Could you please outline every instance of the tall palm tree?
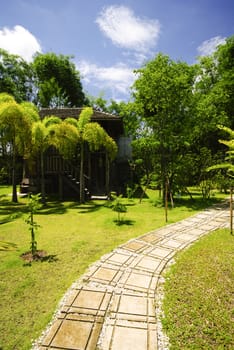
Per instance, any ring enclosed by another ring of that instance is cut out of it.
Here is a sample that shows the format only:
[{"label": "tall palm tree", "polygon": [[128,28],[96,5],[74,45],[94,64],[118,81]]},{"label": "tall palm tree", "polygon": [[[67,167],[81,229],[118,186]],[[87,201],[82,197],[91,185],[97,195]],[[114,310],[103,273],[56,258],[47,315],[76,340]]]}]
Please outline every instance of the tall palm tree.
[{"label": "tall palm tree", "polygon": [[89,148],[90,152],[96,151],[102,148],[106,149],[106,153],[109,159],[113,159],[117,152],[117,146],[114,141],[99,124],[95,122],[91,122],[91,117],[93,113],[93,108],[87,107],[82,110],[77,123],[78,129],[80,133],[80,202],[83,203],[85,198],[84,197],[84,186],[85,188],[84,179],[84,155],[85,143],[87,143]]},{"label": "tall palm tree", "polygon": [[40,173],[41,181],[41,199],[43,204],[47,203],[46,202],[45,185],[44,161],[44,154],[47,149],[52,145],[54,144],[54,141],[56,125],[60,124],[61,122],[60,118],[52,116],[50,117],[45,117],[43,120],[37,121],[33,124],[32,129],[32,138],[33,152],[34,154],[38,154],[40,158],[40,169],[41,175]]},{"label": "tall palm tree", "polygon": [[23,155],[23,144],[27,139],[28,132],[31,128],[31,122],[29,117],[28,119],[28,111],[24,106],[17,103],[16,102],[13,97],[3,92],[0,96],[0,127],[1,131],[4,136],[5,140],[9,141],[9,147],[11,147],[12,159],[12,202],[18,202],[17,194],[16,171],[16,158],[17,154]]}]

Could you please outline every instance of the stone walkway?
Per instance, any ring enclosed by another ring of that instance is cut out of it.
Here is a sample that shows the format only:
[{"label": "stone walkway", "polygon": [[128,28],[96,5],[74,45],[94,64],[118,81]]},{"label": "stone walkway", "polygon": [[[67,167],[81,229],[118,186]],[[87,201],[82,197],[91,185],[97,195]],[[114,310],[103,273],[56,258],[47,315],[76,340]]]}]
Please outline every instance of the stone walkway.
[{"label": "stone walkway", "polygon": [[65,296],[62,302],[54,320],[44,333],[38,343],[34,346],[34,350],[58,349],[75,350],[93,350],[97,349],[106,350],[154,350],[159,348],[159,336],[157,315],[155,301],[157,297],[160,276],[177,251],[181,250],[207,233],[219,228],[228,227],[229,221],[229,212],[227,203],[213,207],[177,223],[166,226],[123,244],[91,266],[88,272],[72,286]]}]

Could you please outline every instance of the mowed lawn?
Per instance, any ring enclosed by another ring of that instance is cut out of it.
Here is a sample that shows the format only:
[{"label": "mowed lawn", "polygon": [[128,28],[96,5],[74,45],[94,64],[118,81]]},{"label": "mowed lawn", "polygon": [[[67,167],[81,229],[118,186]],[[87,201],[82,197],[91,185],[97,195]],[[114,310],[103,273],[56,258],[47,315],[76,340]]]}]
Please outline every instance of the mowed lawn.
[{"label": "mowed lawn", "polygon": [[[91,263],[97,260],[104,254],[109,252],[119,245],[129,240],[166,224],[164,210],[161,206],[154,206],[158,200],[156,191],[148,191],[148,198],[144,198],[140,205],[139,199],[125,200],[128,210],[123,217],[122,225],[116,225],[117,214],[107,207],[104,201],[92,201],[83,205],[76,202],[64,202],[48,201],[46,207],[42,209],[35,216],[35,220],[40,226],[36,235],[38,248],[46,251],[50,258],[42,262],[34,262],[30,265],[25,263],[19,256],[30,249],[30,233],[25,222],[27,198],[20,198],[18,204],[11,204],[10,188],[1,186],[0,191],[0,241],[16,244],[7,251],[0,250],[0,349],[7,350],[25,350],[31,348],[32,340],[37,338],[50,320],[61,298],[74,281],[82,275]],[[168,223],[175,222],[191,215],[202,208],[205,204],[200,201],[191,202],[185,199],[172,210],[168,211]]]},{"label": "mowed lawn", "polygon": [[176,262],[169,270],[166,275],[164,302],[164,308],[165,316],[163,322],[164,328],[170,339],[170,350],[177,350],[185,349],[190,350],[221,350],[226,349],[230,350],[234,349],[234,236],[230,234],[229,229],[222,229],[209,234],[201,239],[188,249],[178,254],[176,258]]}]

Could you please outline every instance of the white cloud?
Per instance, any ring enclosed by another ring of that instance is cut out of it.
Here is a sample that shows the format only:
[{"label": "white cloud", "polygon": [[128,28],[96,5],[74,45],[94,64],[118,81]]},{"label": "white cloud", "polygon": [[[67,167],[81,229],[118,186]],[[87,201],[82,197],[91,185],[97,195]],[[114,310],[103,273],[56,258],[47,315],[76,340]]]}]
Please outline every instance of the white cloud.
[{"label": "white cloud", "polygon": [[119,94],[124,95],[128,95],[130,86],[131,86],[136,78],[135,74],[133,73],[133,69],[122,63],[117,64],[113,66],[107,67],[101,67],[91,63],[84,60],[78,63],[77,67],[81,74],[82,80],[87,84],[91,84],[99,88],[99,90],[103,90],[107,89],[111,91],[112,95],[116,96]]},{"label": "white cloud", "polygon": [[216,50],[217,46],[225,43],[225,39],[227,39],[220,36],[217,36],[203,42],[197,49],[199,53],[201,56],[205,56],[212,55],[212,53]]},{"label": "white cloud", "polygon": [[158,20],[153,20],[142,18],[136,17],[131,9],[127,7],[123,6],[110,6],[105,8],[104,8],[96,20],[96,22],[99,26],[100,30],[109,38],[111,39],[114,44],[125,49],[130,49],[139,52],[147,52],[151,48],[155,46],[159,37],[160,29],[160,25]]},{"label": "white cloud", "polygon": [[41,47],[38,41],[33,34],[32,34],[26,29],[20,25],[16,25],[13,29],[8,29],[10,28],[4,27],[0,32],[0,47],[6,50],[10,53],[19,55],[27,61],[31,61],[33,55],[37,52],[42,52]]}]

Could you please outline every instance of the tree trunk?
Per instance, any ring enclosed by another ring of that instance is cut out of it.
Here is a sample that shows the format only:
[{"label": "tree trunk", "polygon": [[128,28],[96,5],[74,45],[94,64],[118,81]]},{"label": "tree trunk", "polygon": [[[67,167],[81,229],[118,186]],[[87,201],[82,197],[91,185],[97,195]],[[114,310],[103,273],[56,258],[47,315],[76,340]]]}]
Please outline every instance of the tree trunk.
[{"label": "tree trunk", "polygon": [[12,150],[13,154],[12,163],[12,202],[18,203],[17,192],[16,175],[16,151],[15,142],[15,138],[14,136]]},{"label": "tree trunk", "polygon": [[166,178],[165,185],[165,220],[167,223],[168,219],[168,181]]},{"label": "tree trunk", "polygon": [[40,154],[41,171],[41,200],[44,205],[46,203],[45,192],[45,182],[44,165],[44,155],[42,150]]},{"label": "tree trunk", "polygon": [[61,173],[59,173],[59,200],[61,200],[62,202],[63,198],[63,177]]},{"label": "tree trunk", "polygon": [[230,234],[233,235],[233,188],[231,185],[230,192]]},{"label": "tree trunk", "polygon": [[84,144],[85,143],[81,142],[81,146],[80,163],[80,203],[84,203]]},{"label": "tree trunk", "polygon": [[107,151],[105,156],[106,161],[105,172],[106,170],[105,179],[105,185],[106,195],[109,196],[110,190],[110,163],[109,158],[107,153]]}]

